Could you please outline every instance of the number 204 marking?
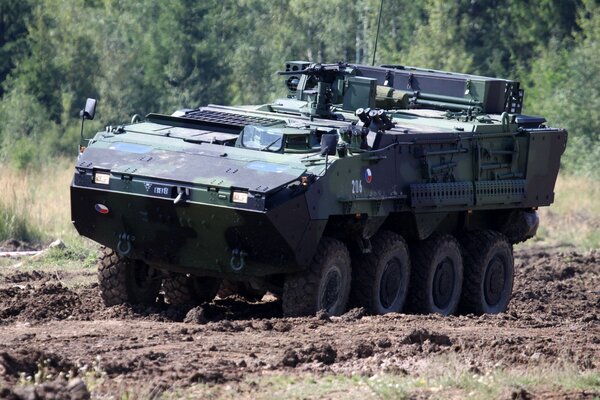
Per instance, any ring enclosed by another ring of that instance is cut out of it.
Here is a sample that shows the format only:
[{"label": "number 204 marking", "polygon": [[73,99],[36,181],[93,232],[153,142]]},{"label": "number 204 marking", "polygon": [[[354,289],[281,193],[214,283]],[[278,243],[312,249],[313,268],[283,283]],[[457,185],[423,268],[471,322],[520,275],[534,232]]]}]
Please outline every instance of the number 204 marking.
[{"label": "number 204 marking", "polygon": [[361,180],[352,180],[352,194],[358,194],[363,192],[363,189]]}]

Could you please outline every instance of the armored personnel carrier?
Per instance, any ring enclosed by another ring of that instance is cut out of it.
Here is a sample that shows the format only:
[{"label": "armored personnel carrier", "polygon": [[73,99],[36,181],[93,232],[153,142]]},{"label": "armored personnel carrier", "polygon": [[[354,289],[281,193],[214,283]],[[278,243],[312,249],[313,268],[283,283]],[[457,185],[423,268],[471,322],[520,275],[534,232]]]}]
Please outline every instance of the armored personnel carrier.
[{"label": "armored personnel carrier", "polygon": [[[421,313],[500,313],[508,307],[513,285],[513,245],[534,236],[538,226],[537,208],[553,203],[555,182],[567,140],[566,130],[547,127],[544,118],[521,114],[523,94],[517,81],[392,65],[372,66],[292,61],[281,71],[288,95],[269,104],[246,106],[209,105],[195,109],[179,110],[170,115],[150,114],[127,125],[111,127],[82,142],[71,186],[72,221],[79,233],[105,246],[98,266],[99,286],[105,304],[154,302],[162,289],[165,301],[173,304],[209,301],[215,296],[222,280],[237,282],[256,292],[268,290],[281,296],[284,316],[308,315],[322,309],[339,316],[350,306],[361,306],[376,314],[409,310]],[[89,100],[81,118],[94,118],[95,101]]]}]

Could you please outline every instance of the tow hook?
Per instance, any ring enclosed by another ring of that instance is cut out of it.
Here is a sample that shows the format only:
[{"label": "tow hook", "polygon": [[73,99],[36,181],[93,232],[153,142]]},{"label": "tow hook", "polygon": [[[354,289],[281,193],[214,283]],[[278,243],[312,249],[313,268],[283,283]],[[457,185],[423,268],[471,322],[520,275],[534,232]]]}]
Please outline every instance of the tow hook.
[{"label": "tow hook", "polygon": [[132,246],[132,242],[135,241],[135,236],[127,234],[128,233],[122,233],[117,235],[119,240],[116,249],[120,256],[126,256],[131,252]]},{"label": "tow hook", "polygon": [[189,198],[190,192],[189,188],[179,187],[177,187],[177,196],[174,200],[174,204],[177,204],[186,199],[184,198]]},{"label": "tow hook", "polygon": [[232,252],[232,256],[230,261],[230,265],[231,269],[237,272],[243,269],[245,265],[245,257],[249,254],[244,251],[239,249],[234,249]]}]

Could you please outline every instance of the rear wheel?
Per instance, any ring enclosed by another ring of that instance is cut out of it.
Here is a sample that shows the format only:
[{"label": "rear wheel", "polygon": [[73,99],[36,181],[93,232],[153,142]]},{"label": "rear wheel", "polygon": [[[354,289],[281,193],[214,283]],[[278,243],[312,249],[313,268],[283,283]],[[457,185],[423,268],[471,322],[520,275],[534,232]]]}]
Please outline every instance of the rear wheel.
[{"label": "rear wheel", "polygon": [[321,241],[311,264],[308,270],[293,274],[287,276],[284,284],[282,304],[284,316],[298,316],[315,314],[319,310],[324,309],[331,315],[339,315],[345,312],[350,290],[351,278],[350,256],[346,247],[342,242],[325,236]]},{"label": "rear wheel", "polygon": [[403,238],[397,234],[389,231],[382,231],[371,238],[372,252],[359,257],[353,265],[353,276],[351,297],[356,305],[365,307],[370,312],[376,314],[383,314],[391,312],[399,312],[403,309],[407,295],[410,276],[410,261],[408,247]]},{"label": "rear wheel", "polygon": [[459,244],[452,235],[435,233],[425,240],[414,243],[411,248],[412,263],[410,297],[412,308],[419,313],[438,313],[444,315],[449,315],[455,312],[459,304],[463,277],[463,263]]},{"label": "rear wheel", "polygon": [[104,247],[101,250],[101,256],[98,262],[98,276],[100,292],[102,298],[105,305],[110,306],[124,303],[141,304],[150,304],[155,302],[161,285],[161,280],[159,276],[158,271],[139,260],[134,260],[119,256],[118,254],[111,249]]},{"label": "rear wheel", "polygon": [[197,304],[210,301],[215,297],[221,283],[221,279],[210,277],[203,277],[189,276],[185,274],[173,274],[163,281],[163,289],[166,303],[174,305],[187,304]]},{"label": "rear wheel", "polygon": [[463,248],[465,271],[462,296],[460,306],[461,312],[479,314],[488,313],[495,314],[505,311],[510,301],[513,286],[514,270],[514,263],[512,246],[504,235],[494,231],[487,230],[469,233],[461,239]]}]

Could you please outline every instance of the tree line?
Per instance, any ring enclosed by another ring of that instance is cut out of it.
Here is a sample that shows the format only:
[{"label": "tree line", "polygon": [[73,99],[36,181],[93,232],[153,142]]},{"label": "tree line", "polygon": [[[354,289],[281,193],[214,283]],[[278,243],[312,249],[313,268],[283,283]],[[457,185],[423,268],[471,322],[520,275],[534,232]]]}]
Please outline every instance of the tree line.
[{"label": "tree line", "polygon": [[[304,59],[319,62],[372,63],[380,0],[269,0],[172,0],[164,3],[151,0],[3,0],[0,4],[0,161],[13,163],[22,168],[48,160],[57,155],[72,154],[78,140],[77,115],[87,97],[99,98],[98,118],[87,129],[127,121],[132,115],[156,111],[168,113],[178,108],[194,107],[210,103],[235,104],[267,102],[284,93],[283,80],[274,74],[287,60]],[[526,88],[524,113],[546,116],[552,125],[568,128],[570,135],[564,166],[569,172],[600,177],[600,10],[596,0],[423,0],[384,0],[375,64],[394,63],[516,79]]]}]

